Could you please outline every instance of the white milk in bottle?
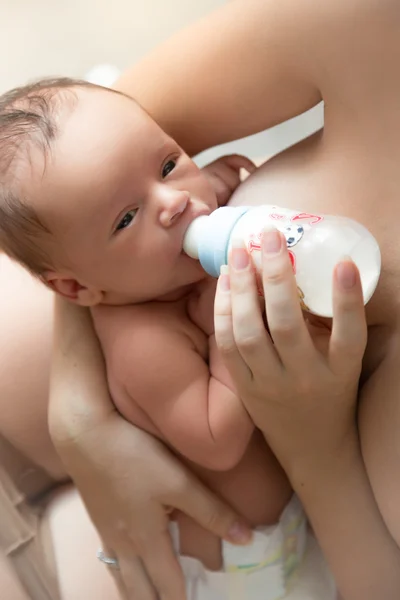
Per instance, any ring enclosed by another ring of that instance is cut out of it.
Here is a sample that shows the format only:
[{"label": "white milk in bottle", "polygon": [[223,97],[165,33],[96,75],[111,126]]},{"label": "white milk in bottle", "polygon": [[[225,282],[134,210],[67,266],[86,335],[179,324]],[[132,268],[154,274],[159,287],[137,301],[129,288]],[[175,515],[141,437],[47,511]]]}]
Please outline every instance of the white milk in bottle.
[{"label": "white milk in bottle", "polygon": [[360,272],[364,299],[364,303],[368,302],[374,292],[378,282],[381,268],[381,258],[378,243],[369,231],[359,223],[344,217],[312,214],[270,205],[264,205],[259,207],[221,207],[209,215],[199,217],[191,223],[185,235],[183,249],[190,256],[199,260],[206,272],[215,277],[219,276],[221,266],[227,263],[232,239],[242,238],[252,258],[255,268],[261,270],[261,241],[264,228],[273,226],[284,234],[303,307],[316,315],[332,317],[332,295],[333,273],[336,264],[346,256],[353,260]]}]

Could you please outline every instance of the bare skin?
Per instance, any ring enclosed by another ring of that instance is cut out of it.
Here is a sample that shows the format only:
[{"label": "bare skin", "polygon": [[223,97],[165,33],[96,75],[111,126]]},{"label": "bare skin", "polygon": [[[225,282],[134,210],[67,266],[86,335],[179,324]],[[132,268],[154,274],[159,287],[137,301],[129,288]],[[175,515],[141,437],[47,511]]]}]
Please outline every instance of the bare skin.
[{"label": "bare skin", "polygon": [[[276,3],[257,0],[250,2],[231,2],[207,22],[177,37],[133,69],[120,83],[121,88],[136,97],[160,123],[189,152],[194,153],[208,146],[260,130],[310,107],[323,97],[326,103],[326,131],[273,160],[255,176],[252,194],[254,202],[265,202],[265,184],[274,194],[274,203],[327,213],[344,213],[368,225],[381,245],[384,267],[380,285],[368,308],[369,336],[358,417],[364,457],[373,494],[366,484],[362,493],[373,503],[375,498],[379,507],[378,517],[383,543],[398,541],[390,548],[395,566],[399,561],[400,523],[398,516],[398,405],[396,392],[399,369],[397,364],[398,326],[398,258],[396,222],[399,215],[397,192],[400,182],[397,164],[399,145],[396,123],[400,120],[398,105],[400,83],[395,76],[400,54],[400,17],[397,3],[391,0],[362,2],[313,3],[309,1]],[[73,441],[76,431],[84,430],[68,412],[68,406],[61,403],[55,437],[72,474],[78,470],[80,442],[62,445],[60,441],[66,431]],[[348,556],[347,563],[332,561],[336,578],[349,581],[344,594],[346,600],[366,599],[365,588],[359,584],[364,577],[352,577],[352,556]],[[335,539],[325,524],[336,523],[327,511],[319,517],[319,534],[326,548],[339,545],[338,553],[346,549],[346,539]],[[399,586],[393,572],[391,580],[383,582],[380,597],[398,598]],[[94,427],[101,419],[94,407],[97,397],[86,396],[88,413]],[[14,379],[21,373],[15,356],[8,353],[8,373]],[[360,558],[364,573],[370,573],[374,554]],[[119,556],[135,557],[121,542]],[[108,516],[105,510],[97,522],[104,531]],[[303,501],[311,515],[315,509],[310,499],[304,496]],[[96,444],[87,442],[85,454],[95,453]],[[363,514],[360,531],[367,530],[368,515]],[[96,501],[88,492],[87,501],[90,509]],[[21,327],[20,339],[26,343],[27,331]],[[140,599],[152,597],[148,587]],[[8,305],[10,316],[19,307]],[[373,551],[380,554],[379,544],[374,544]],[[174,577],[164,577],[168,587]],[[237,203],[246,201],[237,192]],[[178,596],[172,593],[166,598],[175,600]],[[15,423],[23,418],[16,413]],[[12,434],[16,444],[19,436]],[[10,347],[6,338],[4,348]]]},{"label": "bare skin", "polygon": [[[248,4],[244,15],[240,2],[233,2],[226,34],[236,41],[227,55],[222,44],[197,57],[198,76],[204,80],[217,82],[221,61],[227,60],[223,91],[214,91],[211,84],[198,88],[195,83],[187,87],[189,69],[193,70],[193,54],[189,63],[178,49],[187,46],[196,34],[210,41],[220,25],[216,16],[211,27],[205,22],[171,40],[159,54],[155,53],[122,80],[121,85],[137,97],[168,131],[168,126],[182,144],[195,152],[207,145],[227,140],[262,129],[311,106],[321,98],[325,101],[325,131],[271,160],[241,187],[231,201],[238,204],[255,203],[271,200],[278,205],[319,212],[343,214],[364,223],[377,238],[382,251],[383,271],[377,291],[367,308],[369,340],[364,362],[358,419],[363,453],[370,482],[383,519],[396,542],[400,545],[400,522],[395,499],[399,497],[397,435],[399,414],[397,391],[399,374],[397,352],[400,336],[398,309],[400,298],[396,281],[399,277],[399,251],[397,239],[399,173],[398,168],[399,142],[396,125],[400,120],[398,105],[400,82],[393,74],[400,55],[400,11],[396,2],[340,2],[324,7],[308,1],[275,3],[255,1]],[[167,85],[170,95],[161,99],[152,91],[152,73],[171,62],[173,56],[176,70]],[[228,98],[235,97],[223,119],[220,105]],[[182,106],[176,100],[183,84],[186,90]],[[272,53],[273,42],[283,43],[287,42],[281,51]],[[245,42],[250,21],[252,25],[252,44]],[[200,126],[184,131],[185,119]],[[172,115],[183,113],[186,117],[176,124]],[[236,70],[239,63],[242,78],[240,82]],[[298,75],[295,79],[291,70],[295,64]],[[225,17],[223,8],[220,13],[221,24]]]},{"label": "bare skin", "polygon": [[[48,158],[45,173],[36,168],[21,181],[26,203],[33,206],[52,233],[50,239],[44,237],[41,244],[52,264],[42,275],[58,293],[75,303],[89,306],[106,361],[108,383],[115,406],[127,420],[165,441],[210,488],[226,501],[253,527],[275,524],[292,495],[286,476],[251,421],[223,366],[215,345],[213,321],[215,282],[206,276],[199,263],[182,252],[183,236],[189,224],[198,216],[209,213],[227,199],[240,182],[240,166],[254,172],[255,166],[247,159],[235,155],[223,158],[200,170],[168,135],[131,99],[109,91],[74,89],[78,101],[71,114],[63,115],[63,129]],[[221,541],[182,515],[178,515],[181,553],[201,560],[206,567],[216,570],[222,568]],[[84,146],[80,138],[83,129],[86,133]]]}]

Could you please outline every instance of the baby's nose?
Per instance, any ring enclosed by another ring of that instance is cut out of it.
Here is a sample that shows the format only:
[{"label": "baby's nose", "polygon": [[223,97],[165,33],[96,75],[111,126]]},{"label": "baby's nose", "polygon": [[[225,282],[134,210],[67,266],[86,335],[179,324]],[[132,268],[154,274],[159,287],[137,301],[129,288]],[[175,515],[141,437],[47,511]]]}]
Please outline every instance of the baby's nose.
[{"label": "baby's nose", "polygon": [[189,192],[185,191],[180,191],[174,190],[163,203],[163,205],[160,214],[160,221],[163,227],[168,227],[175,223],[180,216],[185,210],[189,202],[190,197]]}]

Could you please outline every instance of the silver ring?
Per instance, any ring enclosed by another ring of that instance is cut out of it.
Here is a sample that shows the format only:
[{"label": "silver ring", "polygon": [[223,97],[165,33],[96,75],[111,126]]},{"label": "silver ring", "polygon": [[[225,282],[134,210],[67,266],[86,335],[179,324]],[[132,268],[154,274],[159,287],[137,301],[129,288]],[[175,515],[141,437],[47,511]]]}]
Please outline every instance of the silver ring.
[{"label": "silver ring", "polygon": [[96,555],[98,560],[107,565],[108,567],[119,570],[119,568],[120,568],[118,559],[106,556],[102,548],[98,548]]}]

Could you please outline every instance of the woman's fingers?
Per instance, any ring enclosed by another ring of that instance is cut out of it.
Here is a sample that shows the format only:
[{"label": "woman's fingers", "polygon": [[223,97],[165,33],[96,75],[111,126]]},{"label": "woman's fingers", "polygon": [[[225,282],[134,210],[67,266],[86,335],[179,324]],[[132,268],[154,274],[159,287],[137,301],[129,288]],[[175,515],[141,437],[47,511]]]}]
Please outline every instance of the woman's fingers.
[{"label": "woman's fingers", "polygon": [[266,370],[274,369],[280,364],[269,335],[265,328],[261,311],[254,268],[249,253],[240,239],[233,240],[231,256],[229,258],[231,294],[233,329],[234,340],[245,363],[252,365],[252,371],[261,369],[264,374]]},{"label": "woman's fingers", "polygon": [[316,352],[304,320],[300,304],[298,291],[291,261],[287,250],[285,237],[276,229],[264,230],[262,242],[262,259],[263,273],[262,277],[268,326],[277,351],[285,368],[297,371],[302,370],[311,359],[315,359]]},{"label": "woman's fingers", "polygon": [[104,564],[104,567],[109,569],[110,574],[113,576],[122,600],[157,600],[157,595],[155,590],[148,577],[142,562],[133,549],[132,545],[118,541],[113,545],[119,550],[110,550],[108,544],[103,544],[102,551],[105,557],[117,560],[117,566]]},{"label": "woman's fingers", "polygon": [[329,348],[329,356],[331,367],[334,371],[346,369],[352,371],[357,363],[361,366],[361,362],[367,342],[367,328],[361,283],[359,273],[355,264],[349,259],[339,263],[334,271],[333,301],[334,313],[332,331]]},{"label": "woman's fingers", "polygon": [[[157,591],[157,600],[186,600],[185,582],[183,574],[176,555],[173,548],[171,537],[168,531],[165,532],[150,540],[141,547],[141,557],[146,572],[147,572]],[[142,596],[138,595],[136,600],[141,600]]]},{"label": "woman's fingers", "polygon": [[132,552],[121,552],[119,559],[119,563],[120,571],[113,570],[113,574],[123,598],[129,600],[158,600],[158,596],[154,587],[150,581],[142,561]]},{"label": "woman's fingers", "polygon": [[220,353],[221,353],[228,368],[236,373],[237,377],[244,381],[252,374],[239,351],[233,328],[232,305],[232,299],[230,291],[230,280],[229,269],[225,264],[221,269],[221,274],[218,281],[214,306],[214,326],[216,342]]},{"label": "woman's fingers", "polygon": [[252,534],[250,527],[225,503],[214,494],[204,485],[187,469],[184,475],[180,465],[179,477],[172,486],[171,496],[165,501],[190,517],[204,528],[219,537],[238,545],[246,544],[251,540]]}]

